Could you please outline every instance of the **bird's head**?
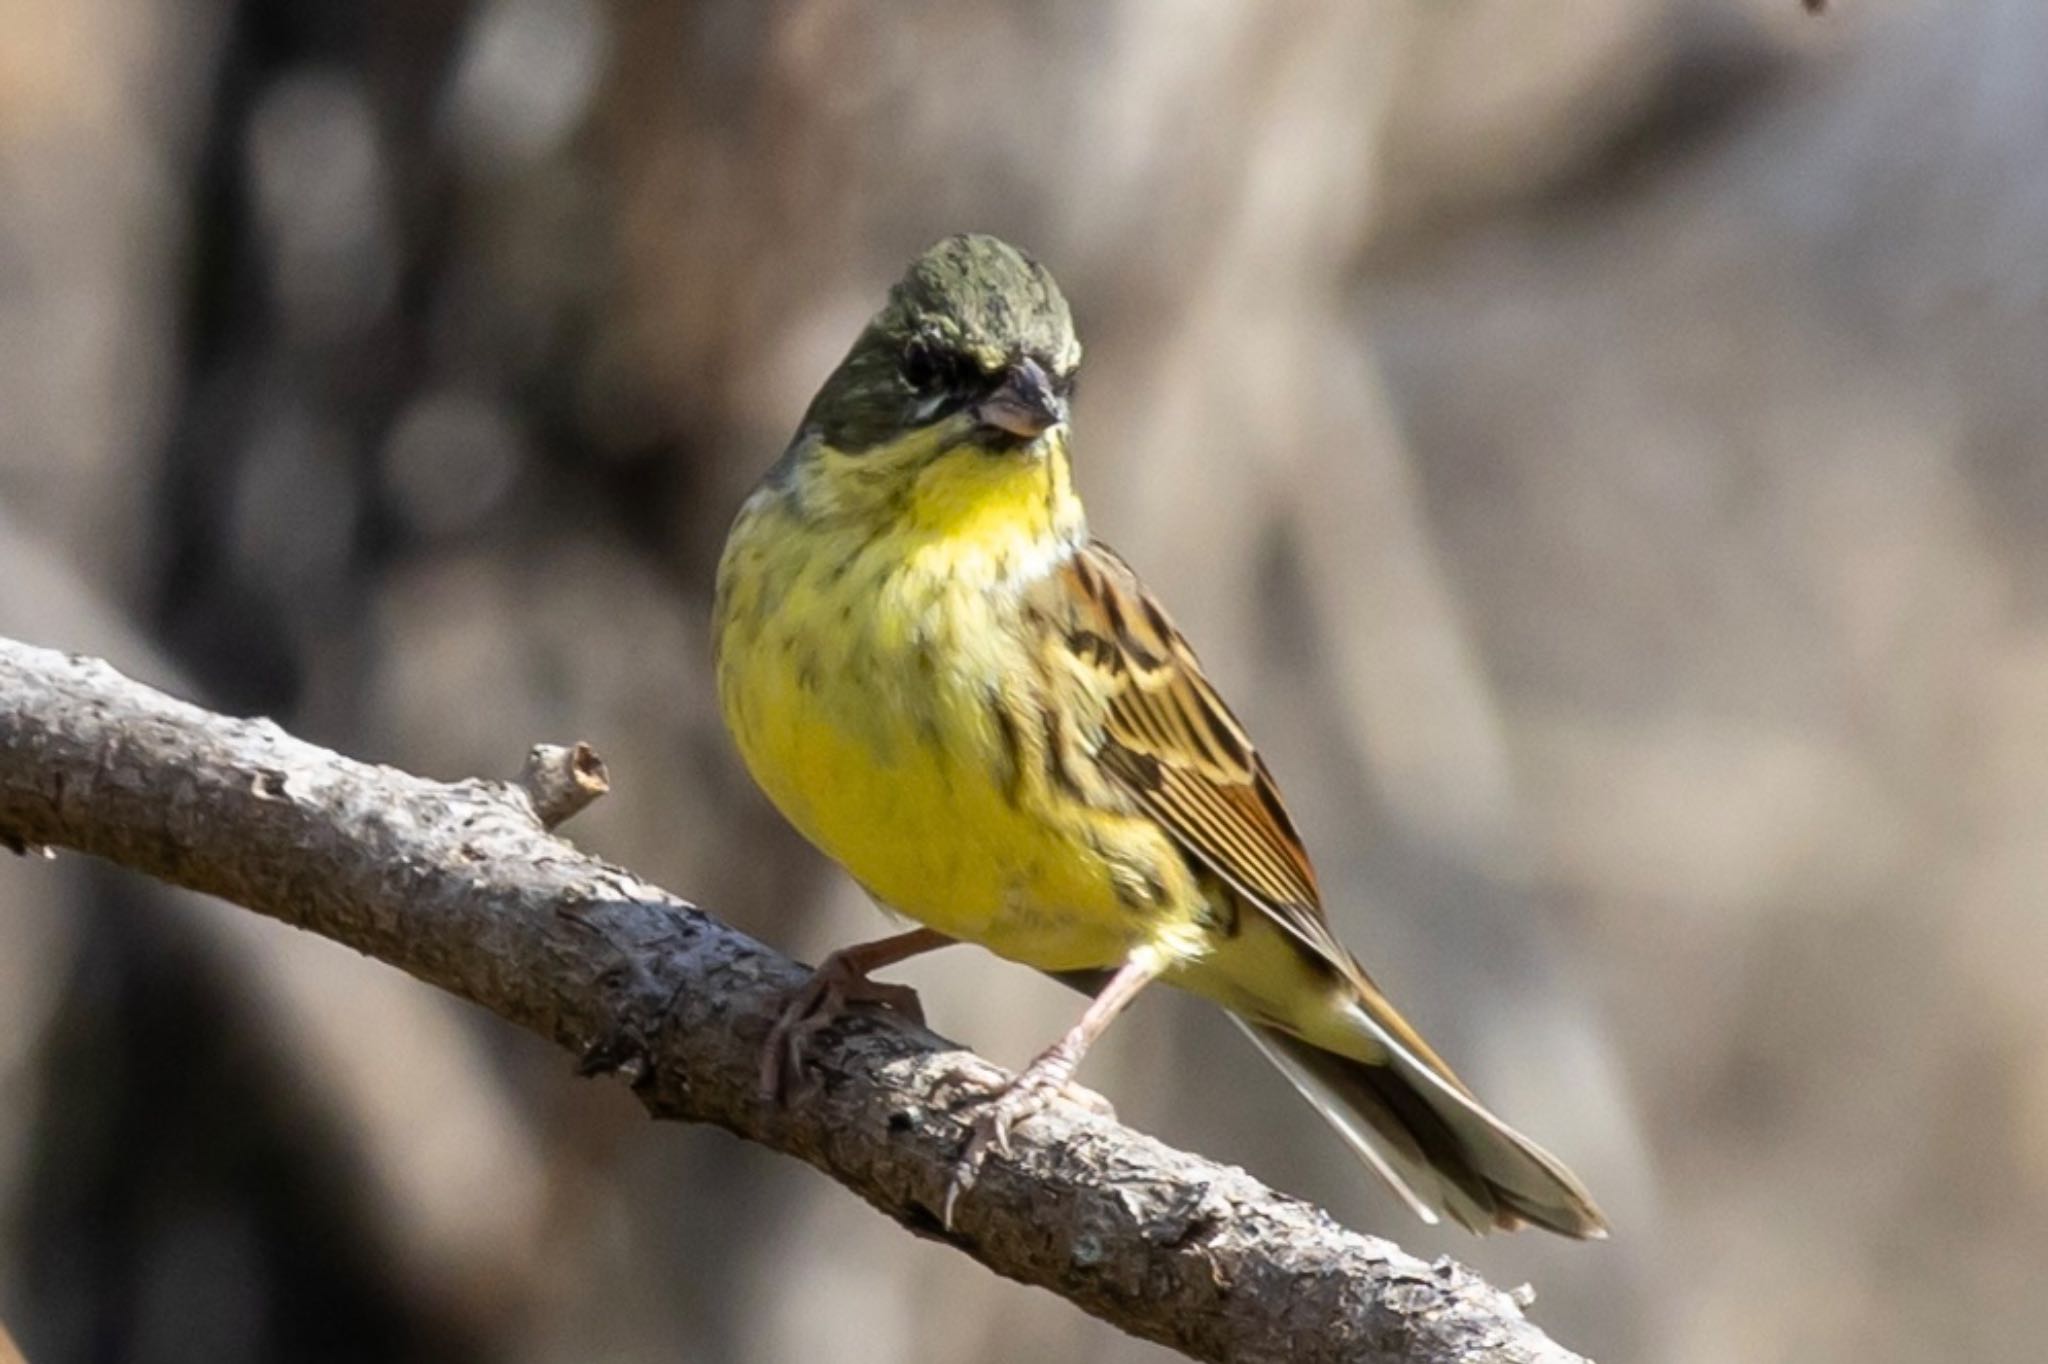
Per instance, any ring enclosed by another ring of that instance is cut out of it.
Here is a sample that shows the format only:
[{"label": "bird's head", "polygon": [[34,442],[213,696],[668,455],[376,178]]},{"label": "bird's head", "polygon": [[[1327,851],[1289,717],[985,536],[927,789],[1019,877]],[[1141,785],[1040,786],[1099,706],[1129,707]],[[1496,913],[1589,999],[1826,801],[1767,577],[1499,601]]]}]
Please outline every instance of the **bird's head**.
[{"label": "bird's head", "polygon": [[1047,435],[1064,425],[1080,348],[1066,301],[1046,267],[999,239],[968,233],[941,240],[916,259],[812,402],[803,429],[843,456],[889,455],[920,462],[954,452],[987,456],[1044,454]]}]

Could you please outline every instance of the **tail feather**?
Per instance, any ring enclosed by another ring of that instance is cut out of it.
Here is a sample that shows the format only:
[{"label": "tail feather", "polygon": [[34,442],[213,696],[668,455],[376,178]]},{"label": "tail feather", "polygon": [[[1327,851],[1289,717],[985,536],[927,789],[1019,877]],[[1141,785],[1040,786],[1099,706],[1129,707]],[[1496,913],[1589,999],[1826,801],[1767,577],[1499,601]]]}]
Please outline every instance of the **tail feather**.
[{"label": "tail feather", "polygon": [[[1606,1222],[1587,1191],[1562,1163],[1487,1111],[1348,957],[1344,976],[1351,988],[1334,999],[1328,966],[1276,931],[1253,929],[1234,941],[1235,954],[1210,959],[1179,982],[1215,1000],[1377,1175],[1426,1223],[1435,1224],[1442,1213],[1477,1234],[1534,1225],[1576,1238],[1597,1239],[1607,1235]],[[1086,994],[1098,992],[1108,972],[1068,972],[1055,977]],[[1285,1018],[1301,1032],[1245,1018],[1246,1012],[1270,1021]]]},{"label": "tail feather", "polygon": [[1376,1039],[1388,1060],[1374,1064],[1324,1050],[1280,1029],[1236,1019],[1252,1040],[1381,1178],[1425,1221],[1434,1224],[1440,1211],[1475,1233],[1533,1224],[1577,1238],[1604,1238],[1607,1225],[1586,1190],[1559,1161],[1488,1113],[1456,1081],[1380,1033]]},{"label": "tail feather", "polygon": [[1278,1030],[1253,1024],[1232,1013],[1231,1018],[1248,1037],[1401,1200],[1421,1220],[1433,1226],[1440,1220],[1435,1205],[1418,1194],[1416,1186],[1429,1187],[1427,1159],[1410,1135],[1396,1123],[1377,1123],[1324,1077],[1322,1061],[1332,1057]]}]

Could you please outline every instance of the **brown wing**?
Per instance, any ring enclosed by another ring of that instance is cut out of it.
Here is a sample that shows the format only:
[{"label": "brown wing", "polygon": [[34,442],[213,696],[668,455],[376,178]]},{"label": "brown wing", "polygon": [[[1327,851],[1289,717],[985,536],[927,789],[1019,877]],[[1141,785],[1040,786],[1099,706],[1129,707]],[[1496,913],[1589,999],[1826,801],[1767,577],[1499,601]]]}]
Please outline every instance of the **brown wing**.
[{"label": "brown wing", "polygon": [[1058,578],[1067,650],[1100,675],[1106,708],[1098,763],[1193,855],[1307,946],[1347,970],[1356,969],[1323,920],[1315,873],[1269,772],[1244,730],[1204,676],[1191,648],[1125,562],[1098,542],[1077,553]]},{"label": "brown wing", "polygon": [[1050,584],[1062,597],[1052,618],[1065,622],[1065,648],[1097,673],[1106,704],[1097,764],[1187,850],[1309,951],[1347,978],[1374,1024],[1462,1093],[1470,1092],[1389,1001],[1328,927],[1309,858],[1269,772],[1242,727],[1205,677],[1195,654],[1128,565],[1106,546],[1093,542],[1073,558]]}]

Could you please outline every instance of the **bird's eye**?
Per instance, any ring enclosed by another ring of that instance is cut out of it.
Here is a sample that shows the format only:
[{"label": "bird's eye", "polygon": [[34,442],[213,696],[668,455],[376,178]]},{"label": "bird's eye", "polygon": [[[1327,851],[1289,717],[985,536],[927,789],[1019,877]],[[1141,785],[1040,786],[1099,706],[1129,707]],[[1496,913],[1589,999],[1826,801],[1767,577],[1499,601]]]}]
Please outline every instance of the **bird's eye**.
[{"label": "bird's eye", "polygon": [[919,338],[911,341],[906,348],[901,363],[901,374],[906,384],[913,390],[920,393],[928,393],[943,387],[953,375],[955,368],[948,357],[929,341]]}]

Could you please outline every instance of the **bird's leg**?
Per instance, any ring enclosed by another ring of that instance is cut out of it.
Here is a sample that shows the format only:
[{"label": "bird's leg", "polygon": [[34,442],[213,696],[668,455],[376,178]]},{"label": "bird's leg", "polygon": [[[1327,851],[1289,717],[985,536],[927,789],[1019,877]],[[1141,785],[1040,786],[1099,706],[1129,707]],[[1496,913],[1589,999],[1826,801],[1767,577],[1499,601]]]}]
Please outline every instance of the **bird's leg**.
[{"label": "bird's leg", "polygon": [[783,1097],[788,1079],[801,1070],[804,1048],[811,1036],[826,1027],[851,1004],[872,1004],[887,1008],[921,1025],[924,1013],[915,992],[908,986],[870,980],[868,973],[954,943],[953,939],[927,928],[920,928],[884,939],[837,950],[828,955],[794,994],[770,1032],[765,1045],[760,1072],[760,1094],[771,1103]]},{"label": "bird's leg", "polygon": [[945,1197],[941,1220],[950,1229],[957,1196],[972,1186],[991,1148],[1008,1156],[1010,1128],[1044,1109],[1064,1090],[1087,1051],[1136,996],[1163,968],[1149,953],[1120,967],[1087,1007],[1077,1024],[1015,1077],[981,1101],[971,1136],[955,1166]]}]

